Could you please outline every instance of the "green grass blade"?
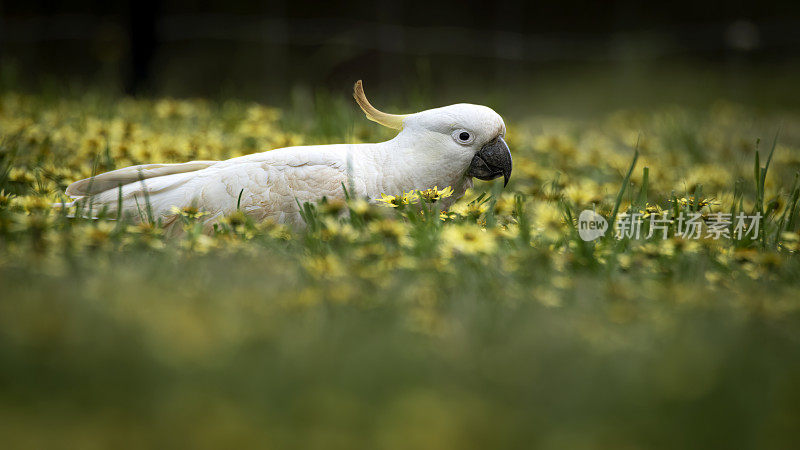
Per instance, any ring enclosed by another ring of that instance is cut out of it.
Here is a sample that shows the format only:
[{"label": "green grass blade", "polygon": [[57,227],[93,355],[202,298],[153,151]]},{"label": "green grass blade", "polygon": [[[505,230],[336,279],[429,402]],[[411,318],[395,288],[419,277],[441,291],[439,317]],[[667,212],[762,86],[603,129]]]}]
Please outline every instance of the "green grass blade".
[{"label": "green grass blade", "polygon": [[639,156],[638,143],[630,166],[622,182],[621,187],[616,197],[615,203],[609,221],[609,232],[605,236],[612,236],[613,234],[617,215],[624,196],[625,192],[633,171],[636,165]]}]

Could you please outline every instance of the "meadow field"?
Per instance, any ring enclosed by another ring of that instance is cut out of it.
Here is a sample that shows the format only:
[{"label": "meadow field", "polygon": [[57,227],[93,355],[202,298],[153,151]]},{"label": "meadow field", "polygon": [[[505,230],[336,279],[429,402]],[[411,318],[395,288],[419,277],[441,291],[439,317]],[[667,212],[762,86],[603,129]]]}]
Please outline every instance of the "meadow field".
[{"label": "meadow field", "polygon": [[[227,158],[289,145],[375,141],[390,138],[390,132],[364,119],[350,99],[318,94],[309,113],[236,100],[128,98],[92,93],[63,96],[0,91],[0,439],[4,448],[229,448],[450,449],[531,448],[555,449],[794,448],[800,440],[800,211],[800,114],[721,101],[699,108],[670,106],[614,110],[589,119],[526,114],[506,120],[515,167],[509,184],[479,181],[452,209],[440,211],[437,198],[450,194],[444,185],[425,192],[387,192],[382,202],[328,200],[305,207],[306,230],[295,230],[273,223],[255,223],[240,212],[224,219],[211,236],[202,234],[197,220],[203,211],[180,210],[184,236],[169,240],[143,209],[143,223],[72,218],[55,208],[69,182],[133,164]],[[594,210],[611,222],[605,236],[590,242],[580,238],[576,221],[583,210]],[[760,216],[759,229],[739,236],[735,219],[714,234],[710,223],[721,214]],[[640,214],[645,224],[640,238],[614,235],[624,213]],[[697,235],[679,235],[681,213],[699,216]],[[667,228],[647,238],[650,216],[664,218]]]}]

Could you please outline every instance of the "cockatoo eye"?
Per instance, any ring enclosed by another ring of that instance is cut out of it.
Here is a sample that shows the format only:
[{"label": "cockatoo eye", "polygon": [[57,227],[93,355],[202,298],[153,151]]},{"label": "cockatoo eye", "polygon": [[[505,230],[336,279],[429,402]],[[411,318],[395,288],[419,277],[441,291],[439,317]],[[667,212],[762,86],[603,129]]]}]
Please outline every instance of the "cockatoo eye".
[{"label": "cockatoo eye", "polygon": [[452,135],[455,141],[461,144],[466,145],[470,144],[474,141],[474,136],[468,131],[461,129],[453,131]]}]

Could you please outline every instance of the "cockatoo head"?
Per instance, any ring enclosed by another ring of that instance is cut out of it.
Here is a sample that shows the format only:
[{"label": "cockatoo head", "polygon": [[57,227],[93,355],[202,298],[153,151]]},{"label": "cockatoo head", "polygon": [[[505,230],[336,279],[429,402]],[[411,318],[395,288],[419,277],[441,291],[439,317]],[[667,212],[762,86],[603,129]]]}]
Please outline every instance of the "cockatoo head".
[{"label": "cockatoo head", "polygon": [[469,104],[458,104],[427,110],[413,114],[399,115],[383,113],[372,106],[366,98],[360,79],[354,87],[354,97],[369,119],[382,125],[399,130],[413,139],[415,144],[425,151],[428,159],[452,166],[466,175],[483,180],[490,180],[503,176],[505,186],[508,182],[512,169],[512,158],[508,147],[504,140],[506,128],[501,116],[491,109],[485,106]]}]

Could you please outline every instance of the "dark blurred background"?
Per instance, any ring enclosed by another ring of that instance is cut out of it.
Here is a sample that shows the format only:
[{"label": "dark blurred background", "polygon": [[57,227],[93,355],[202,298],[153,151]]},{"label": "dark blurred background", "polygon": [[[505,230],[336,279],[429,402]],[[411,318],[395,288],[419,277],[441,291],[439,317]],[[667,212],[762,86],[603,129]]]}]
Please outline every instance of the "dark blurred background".
[{"label": "dark blurred background", "polygon": [[599,1],[523,2],[504,0],[490,2],[372,1],[331,2],[211,0],[128,1],[70,0],[0,1],[0,61],[3,87],[39,89],[43,86],[70,86],[71,90],[101,89],[136,95],[201,96],[215,98],[237,97],[285,105],[299,89],[327,89],[348,95],[354,81],[363,77],[368,91],[402,105],[407,95],[418,95],[435,102],[469,101],[501,104],[518,112],[573,113],[656,103],[702,104],[720,99],[795,109],[800,103],[800,3],[796,1]]}]

